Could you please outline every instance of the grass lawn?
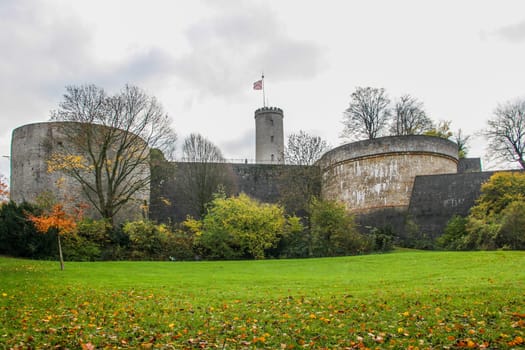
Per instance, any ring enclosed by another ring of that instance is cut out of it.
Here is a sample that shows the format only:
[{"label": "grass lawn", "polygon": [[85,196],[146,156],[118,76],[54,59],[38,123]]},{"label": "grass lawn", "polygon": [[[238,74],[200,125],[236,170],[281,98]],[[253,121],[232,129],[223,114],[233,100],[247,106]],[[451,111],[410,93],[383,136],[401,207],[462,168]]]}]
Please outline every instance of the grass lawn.
[{"label": "grass lawn", "polygon": [[391,349],[494,348],[519,348],[525,345],[525,252],[428,252],[405,251],[389,254],[323,259],[212,262],[107,262],[85,263],[66,262],[65,271],[60,271],[58,262],[21,260],[0,257],[0,349],[53,348],[63,349],[141,348],[182,349],[214,348],[225,349],[341,349],[368,348]]}]

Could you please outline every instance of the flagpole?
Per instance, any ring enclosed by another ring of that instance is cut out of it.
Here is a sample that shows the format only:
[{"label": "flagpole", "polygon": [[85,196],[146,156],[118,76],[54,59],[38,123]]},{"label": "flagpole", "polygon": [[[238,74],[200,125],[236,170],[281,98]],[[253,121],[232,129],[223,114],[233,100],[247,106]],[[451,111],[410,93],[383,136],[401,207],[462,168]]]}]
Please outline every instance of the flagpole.
[{"label": "flagpole", "polygon": [[263,107],[266,107],[265,98],[265,89],[264,84],[265,86],[264,81],[264,73],[262,73],[262,77],[261,77],[262,82],[263,98]]}]

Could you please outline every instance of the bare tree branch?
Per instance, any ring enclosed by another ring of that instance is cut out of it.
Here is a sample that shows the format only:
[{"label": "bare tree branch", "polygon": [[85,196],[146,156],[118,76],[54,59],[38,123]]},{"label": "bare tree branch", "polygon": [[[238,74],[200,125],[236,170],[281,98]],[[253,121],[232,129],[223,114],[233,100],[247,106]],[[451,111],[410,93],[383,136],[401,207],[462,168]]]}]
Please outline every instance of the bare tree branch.
[{"label": "bare tree branch", "polygon": [[171,158],[174,150],[176,135],[171,126],[171,120],[163,111],[156,99],[147,95],[138,87],[127,85],[117,94],[110,96],[102,89],[94,85],[67,86],[63,101],[59,104],[59,108],[51,112],[51,121],[70,122],[61,124],[61,132],[66,140],[56,156],[52,166],[68,174],[80,184],[86,198],[102,216],[112,222],[115,215],[141,191],[147,191],[150,181],[150,148],[157,148],[164,152],[166,157]]},{"label": "bare tree branch", "polygon": [[365,139],[373,139],[382,135],[390,115],[390,109],[388,108],[390,101],[384,89],[380,89],[368,87],[359,87],[352,93],[349,108],[345,109],[343,123],[345,127],[341,136],[350,140]]},{"label": "bare tree branch", "polygon": [[517,101],[508,102],[499,105],[495,110],[492,118],[487,123],[487,128],[483,131],[483,135],[489,140],[488,155],[491,159],[509,162],[518,162],[523,169],[525,169],[525,100],[515,100]]},{"label": "bare tree branch", "polygon": [[422,134],[432,128],[432,121],[426,114],[424,110],[423,103],[419,101],[415,98],[407,94],[402,96],[395,104],[394,111],[393,120],[390,131],[392,135],[413,135]]},{"label": "bare tree branch", "polygon": [[183,157],[182,160],[187,163],[179,164],[179,172],[181,178],[177,179],[180,187],[180,192],[184,194],[184,199],[187,201],[189,213],[200,218],[205,214],[207,205],[213,198],[213,194],[223,189],[229,195],[233,189],[233,176],[231,167],[226,162],[219,148],[211,142],[199,134],[190,134],[184,141],[182,148]]},{"label": "bare tree branch", "polygon": [[313,165],[329,148],[328,143],[317,136],[312,136],[301,130],[300,130],[298,134],[292,134],[288,137],[287,146],[285,150],[285,159],[287,164],[298,165]]}]

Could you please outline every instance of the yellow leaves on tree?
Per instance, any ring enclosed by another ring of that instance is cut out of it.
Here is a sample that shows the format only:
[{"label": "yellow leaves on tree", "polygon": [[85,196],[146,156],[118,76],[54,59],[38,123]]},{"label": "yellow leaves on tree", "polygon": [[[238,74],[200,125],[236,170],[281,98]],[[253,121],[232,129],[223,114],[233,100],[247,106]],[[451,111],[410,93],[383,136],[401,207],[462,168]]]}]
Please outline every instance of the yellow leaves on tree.
[{"label": "yellow leaves on tree", "polygon": [[0,203],[5,202],[7,201],[9,197],[9,193],[8,188],[7,181],[3,175],[0,175]]},{"label": "yellow leaves on tree", "polygon": [[53,154],[47,162],[48,172],[64,171],[79,170],[88,170],[91,168],[87,164],[86,160],[83,156],[79,155],[57,154]]}]

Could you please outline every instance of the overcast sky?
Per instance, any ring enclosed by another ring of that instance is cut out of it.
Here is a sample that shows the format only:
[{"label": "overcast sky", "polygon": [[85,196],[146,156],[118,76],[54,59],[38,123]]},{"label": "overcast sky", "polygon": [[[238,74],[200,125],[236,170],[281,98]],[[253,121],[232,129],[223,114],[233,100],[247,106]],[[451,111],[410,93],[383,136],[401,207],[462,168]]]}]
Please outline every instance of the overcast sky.
[{"label": "overcast sky", "polygon": [[[300,0],[259,1],[253,0],[151,0],[147,1],[113,0],[0,0],[0,155],[9,155],[12,130],[24,124],[49,120],[50,109],[56,108],[67,86],[92,83],[116,93],[126,83],[138,85],[160,100],[166,112],[172,117],[180,141],[192,132],[200,133],[219,146],[228,159],[254,159],[254,110],[262,106],[261,92],[252,90],[252,85],[264,70],[268,103],[284,110],[285,135],[301,130],[325,138],[333,147],[341,144],[342,118],[351,94],[357,86],[384,87],[392,100],[407,93],[421,100],[432,120],[452,120],[452,129],[472,134],[482,129],[498,103],[525,96],[525,1],[454,0],[361,1],[341,0],[310,1]],[[470,156],[483,157],[486,151],[484,138],[475,137],[471,145]],[[9,175],[8,158],[0,157],[0,174]]]}]

